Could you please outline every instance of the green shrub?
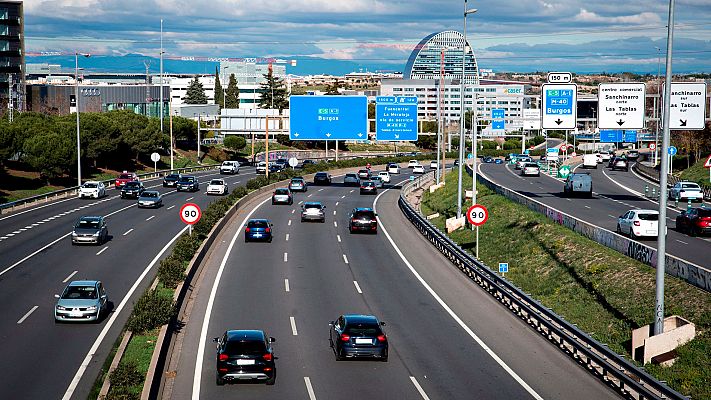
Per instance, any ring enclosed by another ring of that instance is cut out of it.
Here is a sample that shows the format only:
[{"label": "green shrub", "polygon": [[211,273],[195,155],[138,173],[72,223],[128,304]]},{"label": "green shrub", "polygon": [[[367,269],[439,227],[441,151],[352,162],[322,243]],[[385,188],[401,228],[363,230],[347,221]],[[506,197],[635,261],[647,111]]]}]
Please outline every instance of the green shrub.
[{"label": "green shrub", "polygon": [[172,255],[160,261],[158,272],[158,278],[160,283],[169,288],[175,288],[179,283],[183,281],[185,277],[185,272],[184,274],[185,264]]},{"label": "green shrub", "polygon": [[[145,377],[138,369],[136,362],[121,362],[110,375],[111,388],[108,395],[107,399],[127,399],[140,398],[140,396],[127,390],[129,388],[143,384]],[[129,395],[129,397],[124,396]]]},{"label": "green shrub", "polygon": [[177,313],[177,309],[172,297],[162,295],[156,290],[148,290],[139,298],[127,323],[127,329],[135,333],[143,333],[168,323]]},{"label": "green shrub", "polygon": [[180,261],[189,261],[191,260],[200,244],[200,242],[197,235],[189,235],[188,233],[184,233],[175,243],[173,251],[173,255]]}]

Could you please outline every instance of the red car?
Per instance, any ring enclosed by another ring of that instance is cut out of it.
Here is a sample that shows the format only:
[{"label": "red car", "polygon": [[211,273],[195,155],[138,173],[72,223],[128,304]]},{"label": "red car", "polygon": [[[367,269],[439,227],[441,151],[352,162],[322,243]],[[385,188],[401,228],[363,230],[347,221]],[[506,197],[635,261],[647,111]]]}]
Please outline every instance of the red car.
[{"label": "red car", "polygon": [[120,188],[126,184],[128,182],[135,181],[139,181],[139,179],[136,173],[131,172],[131,173],[125,171],[119,175],[115,180],[115,188]]},{"label": "red car", "polygon": [[700,207],[698,208],[692,208],[688,211],[682,211],[676,218],[676,229],[680,232],[687,232],[691,235],[694,236],[705,233],[711,233],[711,208]]}]

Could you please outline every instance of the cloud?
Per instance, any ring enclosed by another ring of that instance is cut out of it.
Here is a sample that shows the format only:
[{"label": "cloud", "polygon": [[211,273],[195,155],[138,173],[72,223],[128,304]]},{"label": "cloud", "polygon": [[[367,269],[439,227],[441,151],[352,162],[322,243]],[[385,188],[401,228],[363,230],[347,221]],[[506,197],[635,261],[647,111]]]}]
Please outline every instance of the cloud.
[{"label": "cloud", "polygon": [[645,12],[633,15],[626,15],[606,17],[601,16],[593,12],[581,8],[579,14],[576,15],[574,19],[579,22],[606,24],[634,24],[638,25],[649,24],[658,24],[662,22],[658,14],[650,12]]}]

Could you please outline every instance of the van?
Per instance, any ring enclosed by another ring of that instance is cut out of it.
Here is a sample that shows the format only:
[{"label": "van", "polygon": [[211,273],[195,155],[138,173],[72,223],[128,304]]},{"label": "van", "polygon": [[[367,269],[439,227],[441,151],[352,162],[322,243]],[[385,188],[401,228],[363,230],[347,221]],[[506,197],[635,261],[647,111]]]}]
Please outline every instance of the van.
[{"label": "van", "polygon": [[592,168],[597,169],[597,163],[598,158],[596,154],[586,154],[583,156],[583,160],[582,167],[585,168]]},{"label": "van", "polygon": [[579,193],[586,195],[588,197],[592,198],[592,177],[587,173],[572,173],[566,178],[564,186],[564,194],[566,197]]},{"label": "van", "polygon": [[240,165],[238,161],[224,161],[220,167],[220,174],[235,174],[239,173],[239,169]]}]

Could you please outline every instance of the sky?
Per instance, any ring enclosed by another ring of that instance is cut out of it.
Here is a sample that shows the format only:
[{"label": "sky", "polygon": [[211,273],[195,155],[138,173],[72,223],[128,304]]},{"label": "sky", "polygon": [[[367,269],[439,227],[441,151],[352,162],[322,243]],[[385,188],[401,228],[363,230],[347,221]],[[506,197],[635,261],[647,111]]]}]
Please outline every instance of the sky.
[{"label": "sky", "polygon": [[[223,57],[238,58],[269,57],[300,60],[296,67],[287,67],[287,73],[332,73],[335,68],[402,71],[412,48],[427,34],[444,30],[463,30],[464,1],[433,0],[127,0],[25,0],[26,52],[31,55],[48,51],[73,66],[73,54],[77,51],[106,56],[135,58],[137,71],[143,69],[141,57],[158,57],[160,50],[160,19],[164,25],[163,43],[166,57]],[[625,71],[656,74],[660,63],[663,74],[667,32],[668,0],[489,0],[468,2],[466,7],[478,9],[467,18],[467,36],[481,67],[500,72],[523,72],[560,70],[581,73]],[[676,0],[673,73],[711,72],[711,0]],[[44,56],[33,56],[27,62],[41,62]]]}]

